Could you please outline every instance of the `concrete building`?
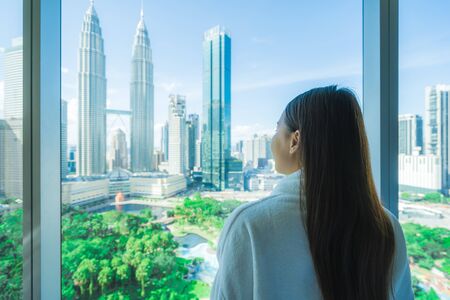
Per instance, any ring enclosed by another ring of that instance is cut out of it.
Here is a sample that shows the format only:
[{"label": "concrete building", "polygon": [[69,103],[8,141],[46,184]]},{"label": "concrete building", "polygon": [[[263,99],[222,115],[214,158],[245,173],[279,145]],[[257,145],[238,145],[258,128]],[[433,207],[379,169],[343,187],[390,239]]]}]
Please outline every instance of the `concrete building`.
[{"label": "concrete building", "polygon": [[134,174],[122,169],[116,169],[108,174],[108,176],[67,178],[62,183],[62,203],[68,205],[89,207],[90,206],[96,206],[108,200],[112,200],[119,192],[128,197],[139,196],[146,196],[161,199],[170,197],[183,191],[186,189],[186,180],[184,176],[180,175],[172,175],[156,172]]},{"label": "concrete building", "polygon": [[184,96],[180,95],[169,95],[169,110],[169,150],[168,162],[169,164],[169,174],[182,174],[184,175],[187,169],[186,140],[186,100]]},{"label": "concrete building", "polygon": [[109,170],[113,170],[116,168],[127,169],[129,168],[128,159],[128,150],[126,136],[125,132],[119,128],[118,128],[113,131],[112,136],[110,152],[109,159]]},{"label": "concrete building", "polygon": [[79,53],[79,72],[78,76],[79,100],[79,117],[78,150],[77,171],[80,176],[85,176],[102,175],[106,173],[106,90],[105,57],[103,43],[102,32],[97,14],[94,7],[93,0],[85,14],[81,33]]},{"label": "concrete building", "polygon": [[61,160],[60,164],[61,174],[61,178],[65,178],[68,174],[67,146],[68,140],[68,134],[67,130],[68,122],[67,108],[68,104],[67,101],[63,100],[61,102],[61,155]]},{"label": "concrete building", "polygon": [[442,162],[440,157],[436,155],[408,155],[400,154],[398,159],[399,173],[399,190],[404,191],[421,193],[434,192],[441,192],[448,193],[448,191],[443,191],[444,187],[442,185],[442,171],[441,164]]},{"label": "concrete building", "polygon": [[441,185],[444,190],[450,189],[450,175],[449,142],[450,138],[449,127],[449,101],[450,85],[435,85],[426,87],[425,92],[425,122],[424,127],[425,145],[425,154],[430,155],[435,155],[440,158],[441,166]]},{"label": "concrete building", "polygon": [[132,195],[137,196],[147,196],[155,198],[166,198],[174,195],[186,189],[186,178],[182,175],[170,175],[162,173],[150,173],[146,174],[136,175],[130,178],[130,191]]},{"label": "concrete building", "polygon": [[[262,168],[264,164],[263,162],[268,160],[272,158],[271,149],[271,137],[265,135],[259,136],[255,134],[251,140],[247,140],[243,145],[243,157],[244,165],[249,165],[250,167],[257,168],[259,167]],[[260,165],[257,164],[261,162]]]},{"label": "concrete building", "polygon": [[285,176],[277,173],[259,173],[251,176],[246,180],[248,180],[247,185],[247,190],[252,191],[272,191],[275,186],[275,185]]},{"label": "concrete building", "polygon": [[12,40],[11,47],[5,49],[3,56],[4,88],[4,116],[6,124],[3,125],[3,132],[2,136],[3,140],[0,145],[3,149],[4,161],[4,174],[3,178],[4,184],[4,193],[6,197],[22,199],[23,195],[23,42],[22,38],[16,38]]},{"label": "concrete building", "polygon": [[62,204],[73,205],[89,205],[101,200],[108,199],[110,194],[109,191],[109,179],[105,176],[101,177],[78,177],[71,179],[67,179],[62,182],[61,189],[61,194]]},{"label": "concrete building", "polygon": [[190,171],[198,164],[196,161],[197,146],[198,146],[197,142],[200,137],[199,118],[199,114],[189,114],[186,122],[187,138],[187,167]]},{"label": "concrete building", "polygon": [[163,161],[167,161],[168,159],[169,139],[169,126],[167,120],[164,125],[161,129],[161,151],[163,152],[164,156],[164,157]]},{"label": "concrete building", "polygon": [[423,124],[422,117],[418,115],[410,114],[399,115],[399,154],[412,155],[414,151],[417,154],[423,154]]},{"label": "concrete building", "polygon": [[136,31],[134,41],[132,54],[131,77],[130,89],[131,109],[132,114],[131,119],[131,170],[134,172],[148,172],[153,170],[154,134],[154,95],[153,72],[152,53],[149,36],[144,20],[143,10],[141,8],[141,16]]}]

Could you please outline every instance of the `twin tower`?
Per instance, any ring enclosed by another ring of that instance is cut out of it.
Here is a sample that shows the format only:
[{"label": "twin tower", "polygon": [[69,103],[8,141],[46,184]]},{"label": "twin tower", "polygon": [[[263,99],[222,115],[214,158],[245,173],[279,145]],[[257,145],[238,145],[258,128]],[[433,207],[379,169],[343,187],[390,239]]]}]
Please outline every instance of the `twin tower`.
[{"label": "twin tower", "polygon": [[[78,176],[93,176],[106,174],[106,95],[106,86],[104,42],[98,16],[95,10],[93,0],[85,14],[81,32],[81,38],[79,52],[79,75],[78,80],[79,98],[78,167]],[[130,94],[131,108],[131,153],[131,172],[148,172],[152,170],[152,165],[154,142],[154,100],[153,67],[149,35],[145,25],[143,9],[137,27],[133,46],[131,68]]]}]

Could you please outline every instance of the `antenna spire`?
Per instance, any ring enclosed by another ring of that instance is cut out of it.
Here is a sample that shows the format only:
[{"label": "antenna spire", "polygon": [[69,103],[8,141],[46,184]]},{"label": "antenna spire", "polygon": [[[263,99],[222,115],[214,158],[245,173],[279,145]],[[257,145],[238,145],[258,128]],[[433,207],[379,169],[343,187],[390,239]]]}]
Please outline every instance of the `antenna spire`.
[{"label": "antenna spire", "polygon": [[144,16],[144,7],[143,0],[141,0],[141,8],[140,15],[142,19]]}]

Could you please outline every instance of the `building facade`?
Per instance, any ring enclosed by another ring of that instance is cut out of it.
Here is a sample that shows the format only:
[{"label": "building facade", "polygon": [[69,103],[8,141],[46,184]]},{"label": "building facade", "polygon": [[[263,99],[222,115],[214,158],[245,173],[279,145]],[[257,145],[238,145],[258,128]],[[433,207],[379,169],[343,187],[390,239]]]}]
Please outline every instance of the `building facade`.
[{"label": "building facade", "polygon": [[141,10],[141,16],[137,27],[133,45],[132,58],[130,92],[131,112],[132,110],[131,123],[131,170],[134,172],[147,172],[153,169],[154,131],[154,95],[153,72],[152,54],[149,36],[144,20],[143,10]]},{"label": "building facade", "polygon": [[61,174],[61,178],[65,178],[68,174],[69,169],[68,168],[67,152],[68,138],[68,115],[67,113],[68,105],[67,101],[63,100],[61,102],[61,147],[61,153],[60,164]]},{"label": "building facade", "polygon": [[100,26],[99,19],[92,1],[89,7],[85,14],[82,26],[79,53],[79,73],[78,77],[79,101],[79,114],[78,152],[77,171],[80,176],[89,176],[105,174],[106,170],[106,89],[105,58],[102,31]]},{"label": "building facade", "polygon": [[197,141],[200,137],[199,118],[199,114],[189,114],[186,124],[187,134],[187,166],[190,171],[196,166],[196,161],[197,145],[198,147]]},{"label": "building facade", "polygon": [[112,136],[110,154],[109,163],[111,171],[117,168],[128,169],[129,164],[128,163],[128,150],[126,136],[125,132],[118,128],[114,130]]},{"label": "building facade", "polygon": [[4,174],[3,178],[4,182],[4,193],[6,197],[22,199],[23,193],[23,42],[22,38],[16,38],[12,40],[12,46],[4,50],[4,116],[5,120],[3,136],[4,141],[0,141],[0,147],[3,147],[4,165],[3,164]]},{"label": "building facade", "polygon": [[267,135],[257,136],[259,135],[255,135],[251,140],[246,140],[242,147],[244,164],[250,167],[256,168],[263,167],[264,163],[262,163],[272,158],[271,149],[271,138]]},{"label": "building facade", "polygon": [[169,126],[167,120],[162,127],[161,130],[161,145],[160,147],[163,154],[163,161],[167,161],[168,160],[168,156],[169,142],[168,143],[169,135]]},{"label": "building facade", "polygon": [[169,95],[169,110],[168,114],[169,122],[169,134],[168,136],[169,146],[168,152],[169,174],[185,174],[187,168],[186,141],[186,100],[184,96],[180,95]]},{"label": "building facade", "polygon": [[443,192],[442,177],[441,158],[436,155],[408,155],[400,154],[398,159],[399,175],[399,187],[400,191],[404,191],[421,193],[434,192]]},{"label": "building facade", "polygon": [[441,184],[443,191],[448,190],[450,183],[450,177],[449,142],[450,138],[449,127],[449,101],[450,85],[435,85],[426,87],[425,92],[425,123],[424,127],[425,145],[425,154],[430,155],[435,155],[440,158],[441,166]]},{"label": "building facade", "polygon": [[399,154],[412,155],[414,151],[414,153],[419,154],[423,154],[423,124],[422,117],[418,115],[410,114],[404,114],[399,116]]},{"label": "building facade", "polygon": [[221,26],[217,26],[205,32],[203,42],[203,107],[202,130],[202,159],[203,183],[215,189],[220,190],[224,189],[226,185],[225,179],[226,175],[226,165],[225,161],[231,157],[231,39],[229,34]]}]

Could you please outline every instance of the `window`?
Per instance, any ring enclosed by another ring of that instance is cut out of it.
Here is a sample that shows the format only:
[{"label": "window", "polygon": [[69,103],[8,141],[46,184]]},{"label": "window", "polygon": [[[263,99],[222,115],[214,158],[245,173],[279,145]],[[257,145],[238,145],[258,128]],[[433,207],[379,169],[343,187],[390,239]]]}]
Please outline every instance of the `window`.
[{"label": "window", "polygon": [[267,196],[282,175],[275,173],[270,148],[273,129],[285,105],[301,92],[318,85],[337,84],[353,88],[361,97],[362,87],[362,4],[360,0],[327,1],[328,9],[323,9],[324,3],[291,3],[275,6],[267,1],[250,4],[234,1],[225,3],[164,1],[159,3],[134,1],[113,4],[103,0],[92,2],[62,0],[62,56],[61,183],[63,211],[62,220],[62,298],[128,295],[132,297],[168,297],[207,298],[217,269],[215,254],[217,239],[226,217],[238,205]]},{"label": "window", "polygon": [[0,299],[18,299],[22,297],[22,230],[23,168],[23,69],[22,14],[22,1],[1,1],[0,6],[0,52]]},{"label": "window", "polygon": [[450,89],[450,75],[448,71],[450,64],[450,40],[449,21],[442,13],[450,8],[448,1],[435,1],[431,4],[416,0],[410,1],[400,0],[399,5],[399,180],[399,216],[405,235],[411,262],[414,289],[417,299],[447,299],[450,295],[450,260],[447,247],[450,231],[449,214],[450,210],[449,151],[449,131],[448,96]]}]

